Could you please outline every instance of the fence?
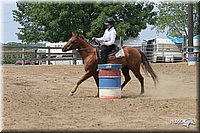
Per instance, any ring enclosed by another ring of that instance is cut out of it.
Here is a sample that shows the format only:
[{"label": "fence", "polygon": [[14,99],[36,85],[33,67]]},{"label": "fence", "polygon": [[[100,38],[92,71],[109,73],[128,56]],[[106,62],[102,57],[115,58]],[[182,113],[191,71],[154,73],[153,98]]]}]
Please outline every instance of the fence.
[{"label": "fence", "polygon": [[[4,46],[2,51],[3,57],[2,63],[7,64],[14,64],[17,60],[21,60],[24,65],[26,60],[30,60],[33,61],[33,64],[41,64],[41,62],[46,63],[46,61],[48,65],[51,64],[51,61],[60,61],[69,60],[73,62],[73,64],[77,64],[77,60],[80,59],[80,55],[77,52],[73,51],[71,53],[57,52],[59,53],[51,52],[51,50],[56,49],[60,49],[61,51],[61,47],[44,47],[26,46]],[[42,49],[46,51],[47,52],[38,52],[38,49]]]},{"label": "fence", "polygon": [[[3,49],[2,54],[3,52],[3,58],[2,63],[7,64],[7,63],[12,64],[14,64],[17,60],[21,60],[24,65],[26,60],[30,60],[34,62],[33,64],[40,64],[44,63],[47,64],[51,64],[51,61],[70,61],[74,62],[71,64],[77,64],[77,60],[81,60],[80,54],[72,50],[70,53],[58,52],[51,52],[51,50],[56,49],[60,49],[61,51],[61,47],[44,47],[26,46],[4,46]],[[189,47],[184,47],[179,49],[171,47],[166,47],[163,45],[159,46],[161,47],[156,47],[153,45],[148,45],[150,44],[146,45],[137,45],[139,46],[129,45],[131,46],[139,49],[145,53],[147,57],[147,59],[151,62],[178,62],[187,61],[188,58],[187,53],[187,48]],[[43,49],[47,52],[38,52],[39,49]],[[195,47],[191,47],[189,48],[193,48]]]},{"label": "fence", "polygon": [[199,60],[200,46],[184,46],[182,49],[183,60],[184,62],[188,61],[189,55],[188,57],[189,49],[191,49],[191,51],[193,51],[196,55],[197,61],[199,61]]},{"label": "fence", "polygon": [[188,49],[190,49],[195,52],[195,53],[197,57],[197,61],[199,61],[199,51],[200,47],[198,46],[189,46],[191,47],[185,46],[183,48],[181,44],[178,48],[176,44],[172,45],[162,44],[158,45],[148,44],[149,45],[133,46],[139,49],[144,52],[147,57],[148,61],[153,62],[187,62],[189,57],[188,54]]},{"label": "fence", "polygon": [[[183,60],[183,59],[182,55],[181,50],[180,51],[177,47],[173,47],[173,45],[169,46],[171,47],[165,47],[167,46],[166,44],[162,44],[158,45],[148,44],[149,45],[133,46],[133,47],[137,48],[144,52],[147,57],[148,61],[151,62],[182,62]],[[175,44],[174,46],[176,46]]]}]

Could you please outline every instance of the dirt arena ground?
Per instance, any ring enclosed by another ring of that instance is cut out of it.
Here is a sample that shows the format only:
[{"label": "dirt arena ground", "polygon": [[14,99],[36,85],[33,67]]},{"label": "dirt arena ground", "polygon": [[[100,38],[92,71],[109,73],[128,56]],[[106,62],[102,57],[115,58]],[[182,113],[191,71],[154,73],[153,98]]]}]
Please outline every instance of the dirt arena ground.
[{"label": "dirt arena ground", "polygon": [[[167,64],[152,64],[152,66],[159,78],[159,83],[156,89],[154,86],[153,80],[141,71],[145,79],[145,92],[143,96],[139,96],[140,90],[140,86],[139,82],[131,72],[132,79],[123,90],[122,99],[109,99],[95,98],[94,95],[96,94],[97,90],[94,80],[91,78],[81,84],[73,97],[68,96],[69,91],[84,73],[83,65],[58,65],[22,66],[2,66],[3,80],[3,130],[21,130],[30,131],[39,130],[82,131],[112,130],[121,131],[123,130],[128,131],[156,131],[154,130],[168,131],[173,130],[198,131],[197,94],[197,66],[190,66],[186,63],[169,63]],[[185,119],[189,119],[193,121],[188,127],[183,126],[183,122]]]}]

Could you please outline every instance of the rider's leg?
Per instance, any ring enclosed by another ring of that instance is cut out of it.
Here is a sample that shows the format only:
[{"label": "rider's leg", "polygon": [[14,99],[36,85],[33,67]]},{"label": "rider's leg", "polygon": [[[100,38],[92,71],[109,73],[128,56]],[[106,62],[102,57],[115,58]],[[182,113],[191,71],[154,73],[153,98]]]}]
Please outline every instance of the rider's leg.
[{"label": "rider's leg", "polygon": [[113,49],[115,45],[113,44],[114,45],[107,46],[103,45],[101,51],[101,58],[99,64],[106,64],[107,62],[107,60],[109,52],[111,52]]}]

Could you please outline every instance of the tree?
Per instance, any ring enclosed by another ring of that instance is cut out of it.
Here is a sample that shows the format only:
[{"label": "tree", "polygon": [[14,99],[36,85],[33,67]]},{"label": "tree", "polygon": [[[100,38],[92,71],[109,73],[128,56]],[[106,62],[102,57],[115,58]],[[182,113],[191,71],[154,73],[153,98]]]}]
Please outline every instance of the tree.
[{"label": "tree", "polygon": [[136,37],[140,34],[139,33],[141,30],[146,28],[148,23],[151,24],[152,24],[155,22],[156,18],[156,12],[153,11],[153,3],[142,3],[134,2],[132,3],[122,3],[98,4],[97,7],[100,11],[99,16],[92,22],[91,26],[91,30],[88,34],[89,36],[94,35],[101,36],[103,32],[104,29],[102,27],[103,23],[107,17],[113,17],[116,21],[116,26],[118,38],[120,35],[126,39],[129,37]]},{"label": "tree", "polygon": [[[187,36],[188,36],[188,3],[178,2],[161,2],[157,4],[157,6],[159,11],[158,14],[158,18],[155,24],[154,25],[158,32],[164,32],[167,28],[167,34],[173,36],[178,37],[182,37],[183,34]],[[194,12],[193,10],[194,18],[194,29],[197,29],[197,24],[199,20],[199,12],[197,11],[200,5],[199,4],[200,2],[196,3],[194,3]],[[194,30],[194,34],[198,34],[198,30]]]},{"label": "tree", "polygon": [[29,3],[17,2],[17,4],[18,10],[13,10],[14,20],[20,23],[23,27],[18,29],[20,29],[20,33],[17,34],[19,39],[24,41],[25,42],[31,42],[46,41],[55,42],[62,41],[66,41],[71,34],[71,33],[74,29],[75,32],[83,28],[82,24],[83,25],[85,25],[84,28],[88,29],[86,28],[88,27],[84,24],[89,22],[90,20],[81,19],[86,17],[81,17],[82,14],[86,14],[81,10],[78,10],[80,6],[81,5],[75,4],[71,5],[66,3],[56,3],[52,2],[48,3]]},{"label": "tree", "polygon": [[156,12],[153,11],[153,3],[148,2],[144,3],[132,2],[134,3],[71,3],[64,3],[60,2],[56,3],[55,2],[41,3],[36,2],[32,3],[21,2],[17,2],[18,9],[13,11],[14,20],[20,23],[22,27],[19,28],[18,38],[24,42],[31,42],[46,41],[53,42],[64,41],[68,40],[71,36],[71,32],[80,32],[86,37],[91,38],[93,35],[100,36],[102,35],[104,30],[103,25],[104,20],[108,17],[113,16],[116,20],[116,27],[118,36],[122,36],[126,38],[131,37],[137,37],[139,32],[147,27],[147,24],[154,24],[156,17]]},{"label": "tree", "polygon": [[200,24],[199,26],[200,20],[200,0],[198,3],[194,4],[194,10],[195,8],[194,13],[194,19],[195,17],[194,23],[195,21],[194,26],[194,35],[200,35]]}]

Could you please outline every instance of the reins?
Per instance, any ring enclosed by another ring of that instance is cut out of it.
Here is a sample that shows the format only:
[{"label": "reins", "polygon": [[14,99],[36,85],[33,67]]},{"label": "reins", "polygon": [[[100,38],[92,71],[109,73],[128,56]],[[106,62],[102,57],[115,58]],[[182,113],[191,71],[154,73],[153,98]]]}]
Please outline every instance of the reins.
[{"label": "reins", "polygon": [[[95,52],[88,52],[87,50],[92,48],[90,47],[88,47],[86,48],[81,48],[76,51],[79,52],[83,51],[89,53],[97,53]],[[90,43],[94,40],[90,40],[92,41],[88,42],[91,46],[91,44]],[[96,47],[92,47],[93,48],[98,49]],[[85,39],[84,41],[86,41]]]},{"label": "reins", "polygon": [[77,52],[84,51],[88,53],[96,53],[94,52],[88,52],[87,50],[92,48],[80,48],[82,49],[78,49]]}]

